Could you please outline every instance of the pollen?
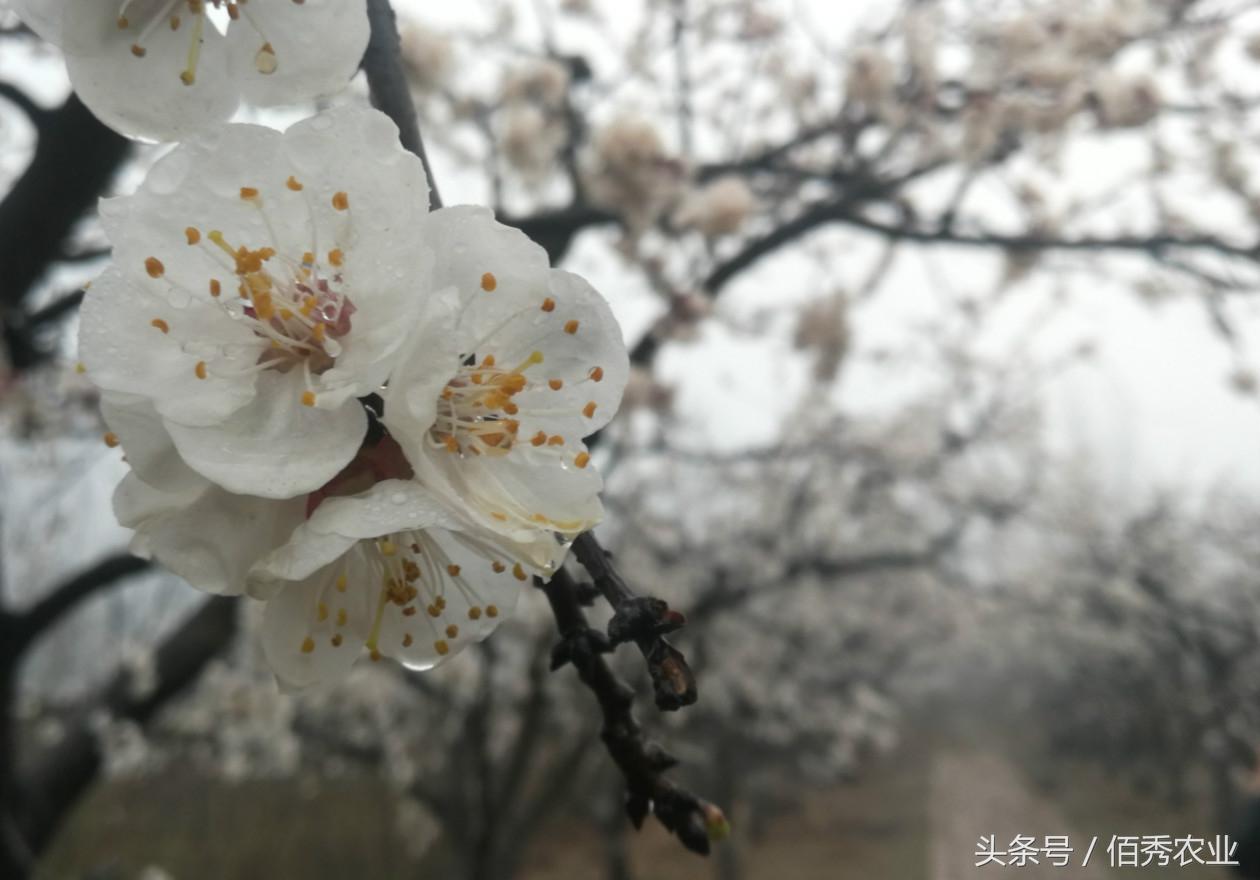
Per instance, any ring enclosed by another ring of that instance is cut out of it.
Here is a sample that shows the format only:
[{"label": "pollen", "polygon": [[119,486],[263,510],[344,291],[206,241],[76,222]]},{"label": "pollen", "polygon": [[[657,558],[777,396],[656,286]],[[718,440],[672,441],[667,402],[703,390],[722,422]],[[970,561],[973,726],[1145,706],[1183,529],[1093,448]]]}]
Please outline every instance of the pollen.
[{"label": "pollen", "polygon": [[483,291],[492,292],[497,288],[497,280],[495,275],[490,272],[486,272],[481,276],[480,285]]},{"label": "pollen", "polygon": [[575,319],[571,319],[565,323],[563,328],[565,333],[571,335],[576,334],[579,327],[579,321]]},{"label": "pollen", "polygon": [[497,606],[492,604],[486,606],[486,615],[491,618],[496,618],[499,612]]},{"label": "pollen", "polygon": [[402,642],[403,647],[410,647],[413,643],[413,638],[411,634],[404,634]]},{"label": "pollen", "polygon": [[563,386],[563,380],[557,378],[549,380],[548,384],[551,389],[557,391],[561,390]]},{"label": "pollen", "polygon": [[75,372],[78,374],[84,374],[87,370],[86,365],[81,362],[77,362],[75,366]]},{"label": "pollen", "polygon": [[524,581],[527,580],[528,576],[519,562],[513,565],[513,574],[516,579],[520,581]]},{"label": "pollen", "polygon": [[195,73],[190,70],[185,70],[180,73],[180,80],[187,86],[192,86],[195,82]]},{"label": "pollen", "polygon": [[565,441],[563,436],[559,435],[552,435],[547,442],[549,446],[559,446],[563,445]]},{"label": "pollen", "polygon": [[349,207],[349,203],[348,194],[343,191],[338,191],[333,196],[331,202],[335,210],[340,211],[346,211]]},{"label": "pollen", "polygon": [[239,192],[241,200],[251,200],[259,198],[259,190],[254,187],[241,187]]},{"label": "pollen", "polygon": [[497,573],[501,573],[506,570],[506,566],[501,562],[496,560],[492,564],[492,569]]},{"label": "pollen", "polygon": [[432,603],[426,607],[426,613],[428,613],[430,617],[436,618],[441,615],[441,611],[436,605]]},{"label": "pollen", "polygon": [[339,633],[333,635],[330,640],[331,644],[335,647],[339,647],[343,642],[343,636]]},{"label": "pollen", "polygon": [[597,408],[596,402],[590,400],[582,410],[584,416],[589,419],[593,417]]},{"label": "pollen", "polygon": [[447,626],[445,631],[448,638],[454,639],[458,637],[459,631],[459,627],[453,623]]},{"label": "pollen", "polygon": [[194,371],[197,378],[203,380],[207,379],[207,364],[203,361],[198,361],[195,367]]},{"label": "pollen", "polygon": [[334,249],[329,252],[328,257],[329,263],[335,267],[339,267],[343,265],[344,261],[344,252],[340,249]]},{"label": "pollen", "polygon": [[144,58],[148,51],[142,46],[138,44],[133,44],[130,48],[131,54],[138,58]]},{"label": "pollen", "polygon": [[168,323],[164,320],[160,318],[155,318],[150,321],[150,325],[165,334],[169,333],[170,328]]},{"label": "pollen", "polygon": [[129,20],[124,16],[119,16],[116,23],[119,30],[126,30],[129,26]]},{"label": "pollen", "polygon": [[336,622],[338,626],[346,626],[348,619],[348,612],[344,609],[339,609],[337,616]]},{"label": "pollen", "polygon": [[451,564],[447,566],[448,574],[452,577],[458,577],[460,573],[461,569],[459,565]]},{"label": "pollen", "polygon": [[591,456],[586,452],[582,452],[577,455],[574,460],[574,464],[580,469],[584,469],[588,464]]},{"label": "pollen", "polygon": [[530,440],[531,444],[536,447],[541,446],[547,442],[547,436],[544,431],[539,430]]},{"label": "pollen", "polygon": [[480,619],[482,612],[479,607],[474,606],[469,608],[468,613],[468,618],[474,621]]},{"label": "pollen", "polygon": [[103,440],[106,446],[110,448],[115,448],[119,446],[120,442],[118,436],[112,432],[106,432],[103,436]]},{"label": "pollen", "polygon": [[308,390],[303,392],[300,399],[303,405],[309,407],[314,407],[316,402],[316,394],[312,391]]},{"label": "pollen", "polygon": [[600,382],[604,376],[604,371],[602,367],[597,366],[590,369],[589,378],[595,382]]},{"label": "pollen", "polygon": [[158,278],[162,277],[165,271],[164,264],[158,259],[152,256],[145,259],[144,265],[147,273],[151,278]]},{"label": "pollen", "polygon": [[199,243],[201,239],[201,232],[195,227],[190,226],[185,229],[185,234],[188,245],[195,245]]},{"label": "pollen", "polygon": [[555,310],[556,304],[554,298],[546,297],[541,305],[541,310],[549,313]]},{"label": "pollen", "polygon": [[221,283],[216,279],[211,279],[209,283],[209,292],[212,297],[219,297],[222,291]]},{"label": "pollen", "polygon": [[434,648],[437,653],[444,656],[450,652],[449,644],[444,640],[438,640],[434,642]]},{"label": "pollen", "polygon": [[295,176],[290,175],[286,182],[286,186],[290,191],[299,192],[303,190],[303,185],[297,180]]},{"label": "pollen", "polygon": [[301,648],[302,653],[309,654],[313,652],[315,648],[315,641],[309,636],[304,639],[302,643]]},{"label": "pollen", "polygon": [[379,545],[381,553],[386,556],[392,556],[396,554],[398,549],[396,545],[392,542],[384,539]]}]

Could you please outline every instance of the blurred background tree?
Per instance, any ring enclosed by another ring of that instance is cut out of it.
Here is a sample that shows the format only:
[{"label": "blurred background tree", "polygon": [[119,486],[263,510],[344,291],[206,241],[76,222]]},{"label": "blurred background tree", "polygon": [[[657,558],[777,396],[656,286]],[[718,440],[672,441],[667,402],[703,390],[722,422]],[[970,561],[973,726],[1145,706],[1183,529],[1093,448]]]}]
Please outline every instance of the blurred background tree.
[{"label": "blurred background tree", "polygon": [[[638,711],[683,762],[676,775],[726,808],[735,830],[713,859],[716,877],[964,877],[980,834],[1222,833],[1260,741],[1256,443],[1255,289],[1260,280],[1260,185],[1256,181],[1260,3],[1205,0],[818,2],[778,0],[492,0],[446,7],[396,0],[409,86],[445,202],[485,202],[605,293],[624,325],[636,369],[620,417],[598,438],[610,514],[600,533],[627,578],[689,615],[679,640],[700,680],[699,704],[670,715]],[[600,745],[601,718],[570,670],[549,671],[556,627],[541,592],[483,648],[425,675],[372,665],[326,692],[279,694],[259,657],[253,609],[209,601],[128,556],[108,508],[118,453],[101,448],[93,395],[74,370],[73,329],[81,287],[104,261],[95,199],[133,188],[157,150],[119,140],[70,96],[55,54],[11,17],[0,22],[0,283],[4,362],[0,375],[0,840],[5,876],[132,877],[154,864],[176,876],[696,877],[702,867],[650,837],[627,837],[621,780]],[[631,656],[615,663],[650,708],[650,685]]]}]

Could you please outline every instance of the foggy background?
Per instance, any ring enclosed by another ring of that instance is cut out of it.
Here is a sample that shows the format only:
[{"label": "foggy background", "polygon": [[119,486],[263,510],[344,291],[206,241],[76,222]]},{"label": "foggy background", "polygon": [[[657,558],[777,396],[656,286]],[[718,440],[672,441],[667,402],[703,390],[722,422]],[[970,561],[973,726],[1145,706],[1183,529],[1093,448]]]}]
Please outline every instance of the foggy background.
[{"label": "foggy background", "polygon": [[[445,203],[486,203],[603,292],[622,324],[635,368],[621,411],[597,443],[609,516],[598,532],[628,580],[689,616],[676,640],[699,676],[698,705],[662,714],[633,650],[618,653],[618,672],[639,690],[638,721],[680,760],[675,777],[725,810],[734,830],[703,862],[650,822],[637,833],[622,814],[622,784],[599,739],[600,714],[570,668],[547,670],[556,626],[537,590],[488,642],[425,674],[362,663],[342,685],[281,695],[262,660],[251,602],[215,604],[176,579],[128,560],[108,499],[126,465],[103,444],[93,388],[75,372],[75,295],[109,257],[91,208],[97,196],[133,191],[163,147],[113,145],[114,135],[67,109],[68,85],[58,53],[0,12],[0,432],[0,808],[33,846],[36,878],[450,877],[455,878],[953,878],[1000,875],[1106,877],[1112,838],[1231,834],[1253,782],[1260,739],[1260,423],[1256,291],[1260,281],[1260,3],[1207,0],[829,2],[825,0],[502,0],[444,4],[396,0],[413,95]],[[51,185],[37,157],[68,129],[79,154],[105,163],[105,182],[56,226],[31,223],[31,207]],[[982,836],[1005,850],[1017,835],[1099,846],[1089,868],[975,866]],[[242,119],[284,127],[311,108],[241,114]],[[1225,867],[1164,867],[1182,877],[1226,876]],[[361,76],[337,102],[367,99]]]}]

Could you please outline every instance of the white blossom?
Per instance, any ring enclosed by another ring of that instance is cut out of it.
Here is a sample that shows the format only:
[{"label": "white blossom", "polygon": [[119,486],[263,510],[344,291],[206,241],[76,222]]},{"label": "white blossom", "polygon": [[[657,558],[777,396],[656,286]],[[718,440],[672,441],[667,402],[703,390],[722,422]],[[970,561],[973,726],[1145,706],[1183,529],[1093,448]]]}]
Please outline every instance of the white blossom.
[{"label": "white blossom", "polygon": [[369,30],[364,0],[154,0],[11,0],[16,11],[37,33],[63,50],[72,86],[88,107],[108,125],[128,135],[173,141],[231,116],[241,101],[264,106],[300,102],[341,90],[355,73],[367,44]]},{"label": "white blossom", "polygon": [[674,217],[679,225],[693,227],[709,237],[728,235],[738,231],[757,207],[757,200],[744,178],[734,175],[727,175],[713,181],[693,192],[685,199]]},{"label": "white blossom", "polygon": [[[539,528],[572,537],[601,519],[601,480],[581,439],[607,424],[618,408],[628,372],[628,357],[619,327],[603,297],[579,276],[550,268],[546,252],[519,231],[499,224],[483,209],[460,207],[438,210],[427,220],[426,236],[439,255],[433,285],[456,295],[434,299],[387,388],[384,420],[423,485],[479,526],[523,544],[530,544]],[[536,558],[534,564],[546,567],[548,558]],[[447,314],[438,313],[439,299]]]},{"label": "white blossom", "polygon": [[82,312],[79,349],[89,377],[104,391],[150,401],[188,466],[232,493],[278,498],[293,497],[324,485],[355,456],[366,428],[366,414],[356,398],[375,392],[385,382],[424,302],[430,255],[423,239],[428,189],[421,162],[400,147],[395,126],[382,114],[363,107],[326,111],[281,133],[252,125],[233,125],[172,151],[153,168],[137,194],[102,203],[102,222],[113,246],[113,262],[87,293]]}]

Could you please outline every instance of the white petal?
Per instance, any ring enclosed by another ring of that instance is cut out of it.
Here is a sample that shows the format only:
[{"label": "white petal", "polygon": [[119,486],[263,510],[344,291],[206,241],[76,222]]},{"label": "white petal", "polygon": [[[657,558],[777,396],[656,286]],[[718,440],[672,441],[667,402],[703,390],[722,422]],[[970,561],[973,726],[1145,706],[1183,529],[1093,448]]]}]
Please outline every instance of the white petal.
[{"label": "white petal", "polygon": [[302,579],[341,556],[362,539],[371,539],[401,531],[434,527],[460,528],[461,524],[451,512],[426,489],[414,481],[386,480],[355,496],[328,498],[318,507],[306,522],[297,528],[288,542],[261,560],[254,568],[253,575],[260,588],[252,593],[265,595],[268,581]]},{"label": "white petal", "polygon": [[433,424],[440,395],[460,366],[461,354],[456,326],[461,312],[461,298],[453,286],[431,295],[421,316],[421,323],[412,330],[411,338],[400,358],[384,396],[385,404],[384,423],[411,459],[415,456],[408,449],[417,450],[425,446],[428,433]]},{"label": "white petal", "polygon": [[[216,29],[203,18],[181,9],[181,26],[172,32],[164,15],[145,37],[140,32],[156,17],[153,2],[129,8],[129,28],[119,29],[120,4],[95,0],[67,0],[61,42],[73,87],[86,104],[103,122],[125,134],[160,140],[176,140],[229,117],[238,105],[238,91],[228,76],[226,43]],[[198,34],[195,80],[190,86],[181,79]],[[144,57],[137,57],[131,48],[141,42]]]},{"label": "white petal", "polygon": [[9,0],[9,5],[22,21],[43,39],[55,45],[60,45],[61,39],[62,17],[67,0]]},{"label": "white petal", "polygon": [[252,103],[266,106],[297,102],[336,92],[345,87],[356,73],[368,42],[369,30],[365,0],[306,0],[301,4],[271,1],[241,7],[248,14],[231,26],[227,34],[231,70],[245,99]]},{"label": "white petal", "polygon": [[301,397],[305,386],[302,373],[295,369],[286,374],[266,370],[258,376],[258,394],[254,401],[217,425],[194,428],[168,422],[168,429],[182,457],[190,467],[229,491],[271,498],[287,498],[312,492],[333,478],[356,455],[367,427],[366,414],[357,400],[350,400],[332,410],[303,405]]},{"label": "white petal", "polygon": [[[160,291],[129,279],[113,265],[88,290],[81,309],[79,349],[91,380],[103,390],[148,397],[162,416],[187,424],[215,424],[251,401],[255,395],[253,376],[233,375],[233,361],[226,358],[215,359],[205,350],[185,347],[180,328],[201,332],[206,338],[241,342],[253,335],[224,317],[199,308],[189,308],[177,318]],[[197,364],[206,359],[217,365],[204,380],[197,377]],[[156,319],[167,321],[173,331],[165,334],[151,324]]]},{"label": "white petal", "polygon": [[137,477],[152,486],[176,495],[191,492],[199,494],[211,485],[208,480],[188,467],[178,453],[162,420],[147,400],[125,400],[107,394],[102,397],[101,407],[104,420],[118,438],[126,457]]},{"label": "white petal", "polygon": [[[326,567],[307,579],[288,584],[266,603],[262,631],[263,648],[269,664],[283,685],[295,689],[333,680],[348,672],[360,654],[372,622],[375,596],[362,586],[368,581],[358,556],[350,556],[343,565]],[[335,585],[342,574],[357,587],[340,592]]]},{"label": "white petal", "polygon": [[244,591],[246,575],[254,561],[284,542],[301,521],[305,504],[300,500],[282,502],[231,494],[212,486],[201,493],[165,493],[146,485],[133,475],[128,475],[115,493],[115,509],[121,523],[135,527],[142,546],[157,561],[198,588],[215,594],[238,595]]}]

